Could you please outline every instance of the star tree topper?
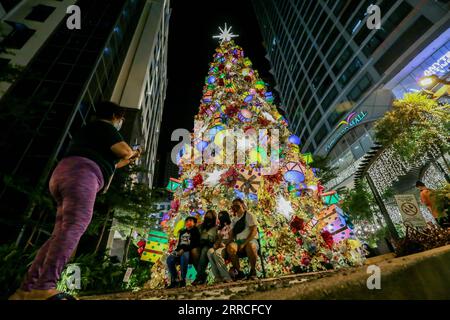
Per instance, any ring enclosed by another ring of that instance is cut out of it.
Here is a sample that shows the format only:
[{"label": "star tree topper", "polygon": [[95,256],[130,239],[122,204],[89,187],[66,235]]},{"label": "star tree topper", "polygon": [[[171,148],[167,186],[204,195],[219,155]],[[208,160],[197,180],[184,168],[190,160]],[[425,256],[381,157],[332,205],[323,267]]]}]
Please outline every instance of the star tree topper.
[{"label": "star tree topper", "polygon": [[220,27],[219,26],[219,30],[222,32],[218,35],[213,36],[213,38],[218,39],[220,39],[222,44],[225,41],[229,41],[233,38],[238,37],[238,35],[234,35],[231,31],[232,27],[227,27],[227,26],[226,22],[225,25],[223,29]]}]

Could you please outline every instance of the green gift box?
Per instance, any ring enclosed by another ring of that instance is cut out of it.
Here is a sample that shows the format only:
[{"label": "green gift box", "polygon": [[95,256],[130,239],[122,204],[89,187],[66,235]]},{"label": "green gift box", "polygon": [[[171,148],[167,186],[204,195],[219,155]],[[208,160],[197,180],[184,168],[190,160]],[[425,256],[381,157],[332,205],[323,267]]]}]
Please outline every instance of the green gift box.
[{"label": "green gift box", "polygon": [[174,192],[181,186],[182,182],[183,181],[174,178],[170,178],[170,180],[166,188],[168,191],[173,192]]}]

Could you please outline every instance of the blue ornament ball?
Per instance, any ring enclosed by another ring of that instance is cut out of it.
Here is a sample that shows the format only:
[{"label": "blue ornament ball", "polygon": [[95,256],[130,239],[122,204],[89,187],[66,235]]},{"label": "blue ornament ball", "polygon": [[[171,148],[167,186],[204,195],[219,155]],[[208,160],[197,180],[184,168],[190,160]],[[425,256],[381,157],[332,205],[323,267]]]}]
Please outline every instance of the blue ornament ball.
[{"label": "blue ornament ball", "polygon": [[216,80],[217,79],[213,76],[211,76],[208,78],[208,82],[209,84],[213,84]]},{"label": "blue ornament ball", "polygon": [[293,184],[297,184],[302,183],[305,179],[305,178],[304,174],[298,171],[290,170],[292,171],[287,171],[284,175],[284,179],[288,182]]},{"label": "blue ornament ball", "polygon": [[301,143],[300,138],[296,135],[292,134],[288,139],[290,143],[297,145],[300,145]]}]

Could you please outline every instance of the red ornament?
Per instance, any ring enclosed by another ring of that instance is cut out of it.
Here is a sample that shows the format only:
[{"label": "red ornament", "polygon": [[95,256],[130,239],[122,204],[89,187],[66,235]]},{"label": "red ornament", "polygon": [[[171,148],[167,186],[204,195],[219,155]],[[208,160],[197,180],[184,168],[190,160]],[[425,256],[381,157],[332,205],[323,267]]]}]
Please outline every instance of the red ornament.
[{"label": "red ornament", "polygon": [[229,105],[231,106],[228,106],[225,110],[225,114],[229,117],[233,117],[238,113],[239,109],[235,106]]},{"label": "red ornament", "polygon": [[265,176],[265,179],[271,184],[279,184],[283,180],[283,176],[282,176],[281,172],[277,172],[277,173],[273,175],[269,175]]},{"label": "red ornament", "polygon": [[258,118],[258,122],[261,126],[265,127],[269,126],[270,122],[270,121],[264,118],[260,117]]},{"label": "red ornament", "polygon": [[299,246],[302,246],[303,245],[303,241],[302,238],[298,237],[300,238],[296,238],[296,241]]},{"label": "red ornament", "polygon": [[224,80],[223,79],[219,79],[218,81],[218,85],[220,86],[224,86]]},{"label": "red ornament", "polygon": [[233,168],[231,168],[223,174],[221,175],[220,182],[223,185],[230,187],[234,187],[236,181],[239,175],[239,173]]},{"label": "red ornament", "polygon": [[141,240],[137,243],[138,248],[137,251],[139,255],[143,255],[142,254],[145,248],[146,242],[147,241]]},{"label": "red ornament", "polygon": [[245,76],[244,79],[245,81],[250,82],[252,81],[252,78],[249,76]]},{"label": "red ornament", "polygon": [[317,185],[318,189],[318,194],[320,195],[325,191],[325,187],[323,186],[322,185],[320,181],[319,181]]},{"label": "red ornament", "polygon": [[305,227],[305,221],[302,219],[296,216],[294,216],[291,221],[290,224],[291,230],[294,234],[295,233],[299,231],[303,231]]},{"label": "red ornament", "polygon": [[328,247],[329,248],[331,249],[334,243],[332,235],[329,231],[325,230],[321,232],[321,235]]},{"label": "red ornament", "polygon": [[146,242],[142,240],[138,242],[137,245],[139,247],[145,247],[146,243]]},{"label": "red ornament", "polygon": [[202,184],[203,182],[203,178],[201,174],[197,174],[193,179],[194,188]]},{"label": "red ornament", "polygon": [[224,64],[220,64],[218,68],[221,72],[224,68],[225,67]]},{"label": "red ornament", "polygon": [[311,260],[308,254],[304,253],[306,254],[303,254],[301,261],[301,264],[305,266],[308,266],[310,264]]}]

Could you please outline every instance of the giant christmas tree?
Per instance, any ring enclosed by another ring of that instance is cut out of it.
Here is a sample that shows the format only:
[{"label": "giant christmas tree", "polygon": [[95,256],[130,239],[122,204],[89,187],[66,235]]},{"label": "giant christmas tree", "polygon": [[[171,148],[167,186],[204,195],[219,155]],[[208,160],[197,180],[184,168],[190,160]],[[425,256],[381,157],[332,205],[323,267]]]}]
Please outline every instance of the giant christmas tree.
[{"label": "giant christmas tree", "polygon": [[[194,215],[200,219],[207,209],[229,210],[232,200],[237,197],[242,198],[246,203],[249,211],[257,217],[262,244],[262,251],[267,276],[275,276],[288,273],[314,271],[357,265],[362,262],[358,241],[353,239],[353,234],[341,210],[331,200],[337,195],[332,192],[325,193],[316,175],[316,170],[309,167],[312,155],[300,153],[300,139],[289,131],[287,121],[277,110],[272,93],[267,90],[267,86],[259,77],[250,60],[244,56],[243,49],[235,44],[229,29],[225,27],[219,37],[221,41],[215,53],[206,78],[201,103],[190,142],[179,153],[177,159],[181,177],[171,179],[167,188],[175,194],[171,211],[163,218],[162,225],[174,243],[177,233],[183,226],[184,217]],[[154,286],[160,286],[164,277],[164,258],[154,266],[153,275]]]}]

